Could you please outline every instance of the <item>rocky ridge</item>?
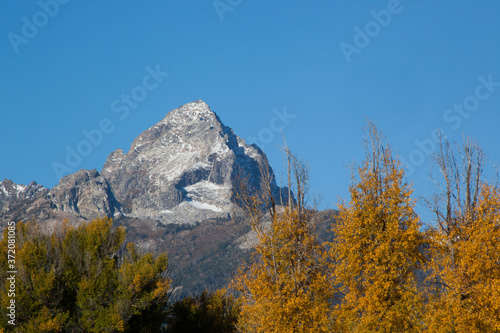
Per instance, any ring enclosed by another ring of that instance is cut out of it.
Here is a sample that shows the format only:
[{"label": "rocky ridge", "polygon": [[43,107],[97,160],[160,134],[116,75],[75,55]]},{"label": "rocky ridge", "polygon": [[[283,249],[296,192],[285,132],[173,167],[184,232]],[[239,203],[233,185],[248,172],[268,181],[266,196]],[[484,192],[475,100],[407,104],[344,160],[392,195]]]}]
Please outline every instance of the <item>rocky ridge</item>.
[{"label": "rocky ridge", "polygon": [[207,219],[226,217],[238,208],[234,199],[234,190],[239,179],[246,179],[255,190],[259,190],[263,181],[263,172],[271,174],[273,191],[276,197],[286,197],[287,192],[278,187],[274,181],[274,175],[265,155],[256,145],[249,145],[235,134],[233,130],[222,123],[217,115],[202,101],[194,101],[171,111],[159,122],[139,135],[133,142],[128,152],[118,149],[109,155],[100,174],[95,170],[82,170],[62,178],[57,186],[49,190],[33,182],[27,186],[15,184],[7,179],[0,184],[1,211],[5,214],[10,207],[7,203],[24,201],[28,204],[33,197],[42,197],[54,212],[66,212],[72,216],[90,220],[99,216],[105,216],[117,218],[124,215],[131,218],[156,220],[163,224],[176,223],[196,223]]},{"label": "rocky ridge", "polygon": [[[223,123],[204,101],[194,101],[171,111],[160,121],[142,133],[135,139],[127,152],[117,149],[109,155],[101,172],[94,170],[82,170],[61,178],[59,184],[50,190],[33,182],[27,186],[16,184],[9,180],[0,181],[0,222],[36,219],[49,232],[66,218],[74,225],[102,216],[114,217],[114,225],[123,225],[127,230],[127,242],[135,242],[141,250],[155,253],[167,251],[174,271],[180,272],[184,294],[222,286],[243,259],[248,256],[250,248],[241,247],[241,236],[249,232],[249,225],[241,217],[235,191],[241,179],[255,191],[259,191],[264,183],[264,174],[271,178],[271,189],[276,200],[287,200],[287,189],[277,186],[273,172],[264,153],[257,145],[249,145]],[[0,223],[0,228],[7,223]]]},{"label": "rocky ridge", "polygon": [[42,196],[48,193],[50,190],[37,183],[33,181],[27,185],[17,184],[8,179],[4,179],[4,180],[0,182],[0,213],[8,211],[12,206],[12,204],[22,201],[31,200]]}]

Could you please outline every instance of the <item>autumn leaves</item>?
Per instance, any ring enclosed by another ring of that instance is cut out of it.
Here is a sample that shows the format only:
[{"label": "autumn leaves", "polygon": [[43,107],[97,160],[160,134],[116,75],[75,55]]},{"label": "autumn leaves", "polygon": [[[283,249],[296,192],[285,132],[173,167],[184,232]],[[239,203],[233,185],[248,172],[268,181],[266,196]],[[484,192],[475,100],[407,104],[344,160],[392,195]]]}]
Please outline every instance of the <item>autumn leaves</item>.
[{"label": "autumn leaves", "polygon": [[421,320],[421,306],[423,299],[418,287],[415,271],[423,266],[425,260],[422,252],[425,247],[425,238],[421,230],[421,223],[414,210],[415,201],[410,198],[412,191],[409,185],[404,182],[402,169],[397,160],[392,157],[391,149],[383,140],[372,124],[366,146],[367,159],[358,170],[358,178],[353,179],[353,183],[350,188],[351,199],[349,203],[341,203],[339,207],[340,212],[338,222],[333,227],[335,237],[329,254],[333,258],[332,273],[343,297],[341,303],[336,307],[334,320],[339,330],[349,332],[417,332]]},{"label": "autumn leaves", "polygon": [[[238,274],[233,285],[241,292],[242,309],[239,326],[243,332],[500,332],[500,191],[494,186],[489,185],[483,181],[484,156],[480,148],[468,141],[456,153],[447,142],[440,142],[440,153],[435,156],[439,172],[435,179],[438,189],[435,199],[427,202],[436,214],[438,223],[425,227],[415,211],[411,185],[405,182],[403,168],[387,143],[373,124],[369,123],[365,145],[366,158],[351,181],[349,202],[340,202],[338,219],[332,227],[335,236],[333,242],[321,243],[315,233],[315,210],[305,206],[308,179],[305,167],[285,148],[288,164],[288,181],[298,199],[294,202],[289,201],[284,209],[277,208],[270,192],[242,201],[249,203],[248,211],[259,240],[252,265]],[[259,214],[255,207],[267,206],[267,214]]]}]

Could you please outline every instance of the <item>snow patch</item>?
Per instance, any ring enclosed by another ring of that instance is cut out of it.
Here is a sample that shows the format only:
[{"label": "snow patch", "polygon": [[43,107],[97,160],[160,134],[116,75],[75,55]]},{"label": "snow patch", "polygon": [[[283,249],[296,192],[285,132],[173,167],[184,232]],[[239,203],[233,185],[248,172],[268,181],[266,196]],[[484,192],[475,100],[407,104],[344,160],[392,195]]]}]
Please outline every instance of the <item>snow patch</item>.
[{"label": "snow patch", "polygon": [[199,182],[185,187],[185,190],[189,192],[200,192],[204,190],[209,191],[214,191],[231,189],[231,187],[219,185],[211,182],[209,181],[201,181]]},{"label": "snow patch", "polygon": [[191,166],[190,170],[207,169],[211,169],[212,166],[208,163],[204,162],[197,162]]},{"label": "snow patch", "polygon": [[217,208],[214,204],[225,206],[230,200],[231,192],[231,187],[219,185],[206,180],[184,187],[187,193],[187,197],[194,202],[201,202],[209,204]]},{"label": "snow patch", "polygon": [[195,208],[200,209],[210,210],[216,212],[222,212],[222,209],[214,205],[213,205],[206,203],[195,201],[189,201],[188,203]]},{"label": "snow patch", "polygon": [[230,150],[226,143],[221,140],[218,140],[215,145],[213,145],[211,149],[211,153],[214,153],[220,156],[222,156],[229,152]]},{"label": "snow patch", "polygon": [[18,194],[22,192],[26,189],[26,186],[21,184],[14,184],[14,186],[13,186],[16,191]]},{"label": "snow patch", "polygon": [[5,196],[8,196],[6,197],[10,196],[9,192],[7,191],[3,183],[3,182],[0,183],[1,185],[1,189]]},{"label": "snow patch", "polygon": [[244,154],[248,156],[255,160],[257,159],[259,154],[258,154],[257,150],[253,147],[248,145],[245,145],[243,142],[241,146],[239,143],[239,146],[244,148]]}]

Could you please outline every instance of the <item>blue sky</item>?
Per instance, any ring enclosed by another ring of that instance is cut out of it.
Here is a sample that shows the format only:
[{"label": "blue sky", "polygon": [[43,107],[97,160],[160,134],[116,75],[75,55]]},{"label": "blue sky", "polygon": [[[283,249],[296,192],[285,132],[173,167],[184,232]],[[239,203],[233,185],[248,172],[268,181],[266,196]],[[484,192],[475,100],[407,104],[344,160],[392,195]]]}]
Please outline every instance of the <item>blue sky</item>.
[{"label": "blue sky", "polygon": [[[0,11],[0,158],[0,177],[26,184],[32,180],[50,188],[59,182],[53,163],[65,164],[67,148],[76,149],[85,137],[83,133],[104,126],[108,131],[72,169],[101,169],[109,153],[118,148],[127,150],[135,137],[161,119],[170,110],[193,100],[203,99],[239,136],[263,146],[276,172],[283,172],[283,160],[278,146],[283,143],[278,128],[282,128],[291,149],[310,164],[312,192],[323,197],[321,208],[335,207],[339,197],[347,197],[350,178],[349,165],[363,160],[362,137],[367,117],[376,123],[411,169],[408,179],[414,183],[417,195],[428,195],[431,187],[428,176],[433,131],[440,127],[452,141],[467,136],[474,137],[494,161],[500,161],[498,124],[500,119],[500,2],[494,1],[310,1],[289,0],[145,1],[108,1],[42,0],[4,2]],[[133,91],[138,99],[126,114],[113,109],[112,102]],[[149,90],[144,89],[144,79],[152,71],[167,73],[156,81],[147,81]],[[289,116],[278,120],[285,111]]]}]

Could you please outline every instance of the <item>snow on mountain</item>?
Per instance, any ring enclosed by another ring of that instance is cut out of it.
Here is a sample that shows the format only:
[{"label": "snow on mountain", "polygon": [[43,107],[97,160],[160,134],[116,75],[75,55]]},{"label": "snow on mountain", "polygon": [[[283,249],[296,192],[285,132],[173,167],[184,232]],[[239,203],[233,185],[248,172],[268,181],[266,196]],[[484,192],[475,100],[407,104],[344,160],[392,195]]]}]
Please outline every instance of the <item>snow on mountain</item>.
[{"label": "snow on mountain", "polygon": [[[33,182],[27,186],[6,180],[0,183],[0,203],[34,198],[41,193],[45,194],[43,203],[39,202],[33,208],[43,216],[44,207],[50,207],[49,216],[62,212],[87,220],[103,215],[118,218],[124,215],[131,218],[155,220],[164,224],[173,223],[194,223],[213,218],[225,218],[239,207],[234,198],[239,179],[243,179],[257,192],[263,183],[262,171],[268,173],[273,180],[272,187],[277,198],[285,198],[287,192],[276,185],[273,173],[264,153],[255,145],[248,145],[223,123],[204,101],[199,100],[182,106],[167,113],[163,119],[139,135],[133,142],[128,152],[118,149],[110,154],[100,174],[95,170],[81,170],[62,178],[57,186],[50,190]],[[17,205],[16,212],[22,215],[23,210],[29,208]],[[1,204],[1,211],[7,211],[12,205]]]},{"label": "snow on mountain", "polygon": [[12,181],[8,179],[4,179],[4,180],[0,182],[0,200],[7,201],[7,197],[13,200],[17,200],[28,199],[32,198],[41,192],[45,192],[49,190],[33,181],[27,185],[21,184],[17,184]]},{"label": "snow on mountain", "polygon": [[258,147],[248,145],[234,133],[232,129],[225,126],[204,101],[195,101],[170,111],[162,120],[138,136],[134,141],[126,155],[121,149],[113,152],[105,163],[102,174],[109,182],[126,215],[132,217],[158,219],[166,223],[193,223],[202,218],[224,217],[236,207],[232,199],[235,182],[240,175],[249,179],[255,189],[260,188],[262,179],[261,170],[271,170],[264,154]]},{"label": "snow on mountain", "polygon": [[8,211],[13,204],[25,200],[29,200],[37,198],[42,196],[46,194],[49,190],[41,185],[38,184],[34,181],[27,185],[17,184],[12,181],[8,179],[4,179],[4,180],[0,182],[0,213]]},{"label": "snow on mountain", "polygon": [[3,182],[0,182],[0,188],[2,191],[4,196],[10,196],[10,194],[7,190],[4,184],[2,183],[5,181],[1,181]]}]

